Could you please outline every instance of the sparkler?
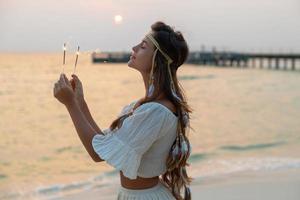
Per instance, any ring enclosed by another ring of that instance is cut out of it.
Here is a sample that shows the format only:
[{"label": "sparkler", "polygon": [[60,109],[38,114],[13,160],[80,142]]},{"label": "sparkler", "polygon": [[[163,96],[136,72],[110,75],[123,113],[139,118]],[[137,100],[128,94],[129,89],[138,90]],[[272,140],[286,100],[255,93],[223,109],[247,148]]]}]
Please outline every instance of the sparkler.
[{"label": "sparkler", "polygon": [[63,74],[64,72],[65,58],[66,52],[66,43],[64,43],[63,48]]},{"label": "sparkler", "polygon": [[79,46],[77,47],[76,58],[74,67],[74,71],[73,74],[75,74],[76,67],[78,59],[79,53],[80,46],[79,48]]}]

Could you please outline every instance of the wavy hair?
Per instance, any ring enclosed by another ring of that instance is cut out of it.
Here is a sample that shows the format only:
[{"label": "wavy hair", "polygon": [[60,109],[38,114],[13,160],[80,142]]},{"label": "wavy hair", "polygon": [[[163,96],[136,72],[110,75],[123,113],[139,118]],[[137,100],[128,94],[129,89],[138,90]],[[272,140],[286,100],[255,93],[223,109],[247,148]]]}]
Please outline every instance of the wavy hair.
[{"label": "wavy hair", "polygon": [[[180,31],[176,31],[171,27],[163,22],[158,21],[151,25],[153,36],[158,43],[160,47],[173,61],[170,66],[173,81],[177,94],[182,100],[181,102],[172,95],[171,86],[171,82],[167,66],[167,62],[162,53],[158,51],[154,62],[156,67],[153,69],[154,83],[154,93],[149,98],[147,95],[140,101],[140,105],[153,101],[163,92],[165,93],[167,99],[171,101],[175,106],[177,111],[178,119],[177,133],[181,132],[187,144],[188,150],[186,156],[178,155],[174,158],[172,152],[176,145],[178,145],[175,140],[171,148],[168,156],[166,162],[167,171],[162,176],[162,181],[165,186],[167,186],[177,200],[191,200],[191,193],[188,186],[194,178],[188,177],[185,167],[190,165],[187,160],[191,152],[191,148],[189,140],[187,136],[189,129],[192,129],[189,123],[187,127],[184,126],[184,121],[182,113],[182,110],[188,113],[192,113],[193,109],[187,104],[187,99],[184,93],[184,90],[182,86],[179,82],[176,74],[177,70],[187,59],[189,52],[188,46],[183,36]],[[131,115],[134,112],[132,111],[119,117],[112,122],[110,126],[110,129],[120,128],[125,118]],[[182,196],[181,192],[184,187],[184,195]],[[181,139],[178,146],[181,147]]]}]

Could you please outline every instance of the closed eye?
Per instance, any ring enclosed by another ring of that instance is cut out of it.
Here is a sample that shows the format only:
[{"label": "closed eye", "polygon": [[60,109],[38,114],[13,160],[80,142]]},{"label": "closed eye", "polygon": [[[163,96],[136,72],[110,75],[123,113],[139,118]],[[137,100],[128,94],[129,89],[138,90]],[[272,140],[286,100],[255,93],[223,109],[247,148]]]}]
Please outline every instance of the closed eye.
[{"label": "closed eye", "polygon": [[145,49],[144,42],[142,42],[141,47],[143,49]]}]

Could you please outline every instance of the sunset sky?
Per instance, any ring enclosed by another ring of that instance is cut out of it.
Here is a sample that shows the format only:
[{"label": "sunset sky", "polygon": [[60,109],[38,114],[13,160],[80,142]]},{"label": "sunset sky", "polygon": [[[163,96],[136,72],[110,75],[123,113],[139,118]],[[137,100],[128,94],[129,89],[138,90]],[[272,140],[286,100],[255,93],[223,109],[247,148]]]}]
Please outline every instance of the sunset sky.
[{"label": "sunset sky", "polygon": [[[60,51],[64,40],[75,46],[78,42],[84,51],[99,49],[105,51],[131,51],[131,47],[139,42],[150,29],[151,24],[158,20],[164,21],[183,33],[191,50],[199,50],[202,44],[208,49],[215,45],[217,49],[226,50],[272,52],[300,52],[300,0],[188,0],[184,1],[160,0],[145,1],[139,0],[64,0],[57,1],[49,0],[40,1],[31,0],[0,0],[0,52],[55,52]],[[118,14],[123,18],[116,23],[115,18]]]}]

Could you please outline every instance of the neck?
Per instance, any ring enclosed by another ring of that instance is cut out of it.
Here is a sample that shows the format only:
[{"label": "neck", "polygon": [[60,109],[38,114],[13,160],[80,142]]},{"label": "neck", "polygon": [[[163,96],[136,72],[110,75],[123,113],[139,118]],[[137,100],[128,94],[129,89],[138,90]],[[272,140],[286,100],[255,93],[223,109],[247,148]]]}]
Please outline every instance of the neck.
[{"label": "neck", "polygon": [[[149,86],[149,81],[148,83],[149,79],[149,75],[147,74],[142,74],[143,79],[145,88],[145,97],[147,94]],[[162,92],[163,93],[160,93],[156,99],[159,100],[164,98],[165,96],[166,95]]]},{"label": "neck", "polygon": [[142,73],[143,81],[144,81],[145,91],[145,97],[147,94],[149,86],[148,81],[149,83],[149,75],[147,74]]}]

